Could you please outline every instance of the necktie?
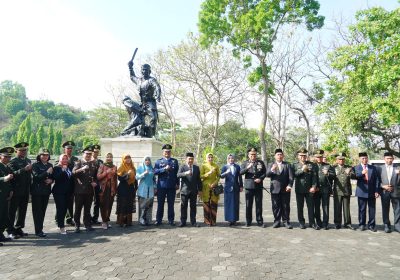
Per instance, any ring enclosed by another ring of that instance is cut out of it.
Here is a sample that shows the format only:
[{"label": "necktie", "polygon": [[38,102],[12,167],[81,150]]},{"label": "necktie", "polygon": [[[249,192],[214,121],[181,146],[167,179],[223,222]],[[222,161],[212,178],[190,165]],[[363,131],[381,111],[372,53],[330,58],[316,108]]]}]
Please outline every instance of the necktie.
[{"label": "necktie", "polygon": [[282,164],[280,164],[282,163],[278,164],[278,169],[280,174],[282,171]]},{"label": "necktie", "polygon": [[[365,172],[365,178],[364,179],[367,184],[368,182],[368,170],[366,174]],[[367,170],[367,165],[364,165],[363,168],[363,170]]]}]

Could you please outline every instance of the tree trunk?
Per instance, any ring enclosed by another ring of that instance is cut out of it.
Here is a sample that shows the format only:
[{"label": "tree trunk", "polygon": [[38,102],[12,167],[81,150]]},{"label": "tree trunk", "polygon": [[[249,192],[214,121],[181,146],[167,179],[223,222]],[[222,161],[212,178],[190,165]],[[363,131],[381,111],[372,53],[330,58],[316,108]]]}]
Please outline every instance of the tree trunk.
[{"label": "tree trunk", "polygon": [[216,147],[216,142],[218,137],[219,121],[220,115],[220,111],[218,108],[216,111],[216,116],[215,114],[216,121],[213,133],[212,140],[211,150],[214,151],[215,145]]},{"label": "tree trunk", "polygon": [[261,61],[263,82],[264,86],[263,93],[263,100],[262,117],[259,132],[261,151],[261,158],[266,164],[267,162],[267,150],[265,138],[266,132],[265,132],[267,120],[268,112],[268,98],[270,83],[268,79],[267,67],[265,63],[265,61]]},{"label": "tree trunk", "polygon": [[201,141],[203,133],[204,128],[204,124],[201,124],[200,129],[197,140],[197,144],[196,157],[197,162],[199,163],[199,158],[201,146]]}]

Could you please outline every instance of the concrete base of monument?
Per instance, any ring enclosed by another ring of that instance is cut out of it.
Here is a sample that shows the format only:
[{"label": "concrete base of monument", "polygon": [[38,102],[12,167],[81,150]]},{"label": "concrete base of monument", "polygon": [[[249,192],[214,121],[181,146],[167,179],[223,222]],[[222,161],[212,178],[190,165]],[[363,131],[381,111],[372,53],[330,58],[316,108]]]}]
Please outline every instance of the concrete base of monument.
[{"label": "concrete base of monument", "polygon": [[144,157],[149,155],[152,159],[152,164],[154,165],[155,160],[162,157],[162,149],[163,143],[153,138],[145,138],[133,136],[121,136],[114,138],[100,138],[101,151],[102,159],[106,160],[105,159],[107,153],[111,152],[114,157],[114,164],[120,165],[122,155],[127,154],[131,155],[132,159],[136,166],[142,163]]}]

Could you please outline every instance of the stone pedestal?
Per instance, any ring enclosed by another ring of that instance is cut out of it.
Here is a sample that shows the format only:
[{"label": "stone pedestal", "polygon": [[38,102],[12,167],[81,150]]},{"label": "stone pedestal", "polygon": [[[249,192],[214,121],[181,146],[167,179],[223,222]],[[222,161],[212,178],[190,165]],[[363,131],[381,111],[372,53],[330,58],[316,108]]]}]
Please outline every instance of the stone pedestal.
[{"label": "stone pedestal", "polygon": [[163,143],[153,138],[147,138],[127,136],[122,136],[114,138],[101,138],[100,141],[102,158],[104,159],[107,153],[111,152],[114,157],[114,163],[118,165],[121,163],[121,159],[122,155],[127,154],[131,155],[132,159],[136,166],[142,163],[144,157],[149,155],[152,159],[152,163],[154,164],[155,160],[162,157],[162,147]]}]

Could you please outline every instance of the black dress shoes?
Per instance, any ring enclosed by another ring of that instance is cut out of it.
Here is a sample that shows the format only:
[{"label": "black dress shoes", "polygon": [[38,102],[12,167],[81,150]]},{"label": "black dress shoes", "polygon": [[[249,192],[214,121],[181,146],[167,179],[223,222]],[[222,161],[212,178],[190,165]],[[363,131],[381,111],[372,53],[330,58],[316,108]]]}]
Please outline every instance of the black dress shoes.
[{"label": "black dress shoes", "polygon": [[45,233],[42,232],[34,234],[39,237],[43,238],[47,236]]},{"label": "black dress shoes", "polygon": [[377,229],[374,227],[373,226],[369,226],[368,229],[372,232],[377,232]]},{"label": "black dress shoes", "polygon": [[320,226],[315,224],[314,223],[311,227],[316,230],[320,230]]},{"label": "black dress shoes", "polygon": [[273,223],[272,228],[279,228],[281,226],[279,221],[277,221]]},{"label": "black dress shoes", "polygon": [[283,224],[285,225],[284,226],[288,229],[293,229],[293,226],[288,222]]},{"label": "black dress shoes", "polygon": [[305,224],[301,223],[300,222],[299,228],[302,229],[306,229],[306,228]]},{"label": "black dress shoes", "polygon": [[185,227],[186,225],[186,223],[180,223],[178,227]]},{"label": "black dress shoes", "polygon": [[384,228],[385,233],[391,233],[392,232],[391,228],[387,223],[386,225],[385,223]]},{"label": "black dress shoes", "polygon": [[347,225],[345,225],[344,228],[352,230],[356,230],[351,226],[353,225],[349,224]]},{"label": "black dress shoes", "polygon": [[361,231],[365,231],[366,230],[366,226],[365,225],[361,225],[357,228]]}]

